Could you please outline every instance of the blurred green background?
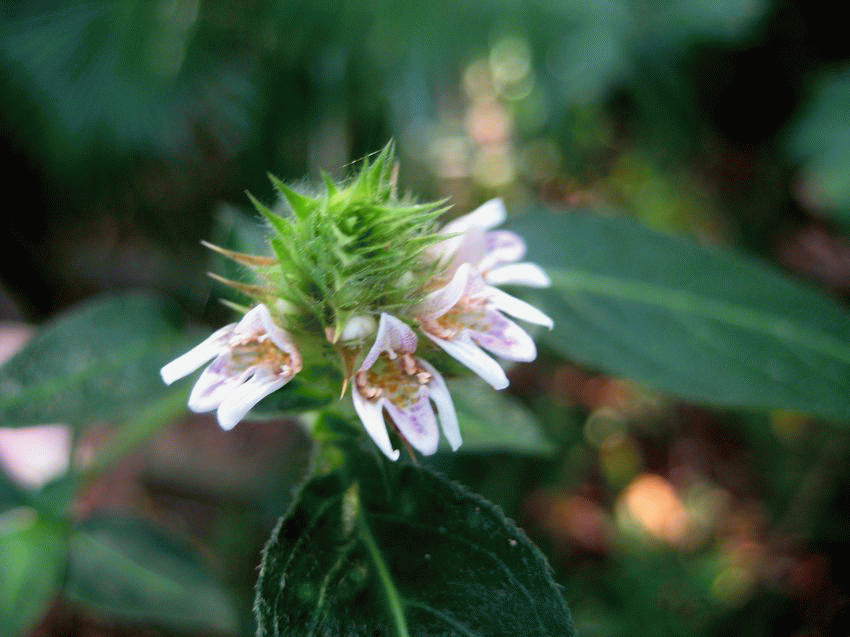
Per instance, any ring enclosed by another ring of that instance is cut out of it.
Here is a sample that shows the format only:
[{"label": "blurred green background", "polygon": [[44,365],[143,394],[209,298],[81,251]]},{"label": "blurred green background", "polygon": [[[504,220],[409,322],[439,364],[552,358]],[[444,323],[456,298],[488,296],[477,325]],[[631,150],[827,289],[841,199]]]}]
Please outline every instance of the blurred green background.
[{"label": "blurred green background", "polygon": [[[0,253],[0,320],[39,323],[83,299],[125,289],[155,290],[180,301],[187,315],[200,324],[219,325],[228,315],[205,271],[223,267],[198,245],[201,238],[246,249],[257,242],[262,224],[249,208],[245,189],[267,202],[272,196],[267,171],[293,182],[317,180],[321,168],[342,177],[350,163],[395,139],[401,163],[400,186],[423,199],[450,198],[460,213],[495,195],[517,213],[544,205],[634,217],[650,227],[749,252],[847,302],[850,291],[850,44],[841,21],[815,3],[752,0],[584,1],[503,0],[450,2],[154,0],[115,2],[5,2],[0,5],[0,149],[8,199],[3,211],[7,239]],[[707,409],[580,366],[544,350],[538,363],[513,368],[511,392],[533,410],[556,449],[548,458],[462,453],[432,461],[439,469],[502,506],[548,554],[582,635],[847,635],[850,588],[846,573],[847,435],[802,414]],[[218,433],[210,417],[184,420],[123,464],[79,505],[82,512],[114,507],[131,509],[178,529],[202,549],[248,607],[260,548],[304,465],[308,443],[298,428],[280,423],[241,426],[231,434]],[[40,629],[46,634],[168,634],[164,628],[139,628],[60,603]]]}]

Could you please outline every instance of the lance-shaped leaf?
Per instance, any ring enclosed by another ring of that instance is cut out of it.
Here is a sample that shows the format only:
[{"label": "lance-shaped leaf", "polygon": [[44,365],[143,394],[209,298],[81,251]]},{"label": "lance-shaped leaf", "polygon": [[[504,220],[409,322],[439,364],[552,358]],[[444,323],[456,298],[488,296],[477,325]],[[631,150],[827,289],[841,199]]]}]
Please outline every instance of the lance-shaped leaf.
[{"label": "lance-shaped leaf", "polygon": [[140,295],[125,295],[90,302],[71,310],[40,329],[28,344],[0,369],[0,425],[5,426],[22,426],[55,422],[76,424],[110,416],[133,413],[145,404],[162,397],[163,390],[158,369],[186,346],[181,340],[180,317],[174,306],[159,298]]},{"label": "lance-shaped leaf", "polygon": [[65,590],[69,598],[103,616],[146,625],[156,625],[179,631],[194,632],[204,630],[231,634],[237,630],[237,620],[231,596],[216,580],[194,549],[186,543],[149,523],[116,514],[103,514],[85,521],[75,529],[70,542],[70,564]]},{"label": "lance-shaped leaf", "polygon": [[66,528],[63,523],[38,517],[32,509],[22,507],[7,512],[0,516],[0,637],[22,637],[30,632],[42,618],[59,590],[66,566],[67,550]]},{"label": "lance-shaped leaf", "polygon": [[543,266],[552,279],[553,289],[534,294],[555,321],[554,331],[541,336],[553,347],[570,358],[620,376],[636,379],[659,389],[708,404],[768,408],[789,408],[841,419],[850,415],[850,312],[824,294],[752,258],[718,249],[701,246],[684,238],[659,234],[629,220],[568,212],[560,214],[530,214],[510,224],[528,241],[529,258]]},{"label": "lance-shaped leaf", "polygon": [[261,637],[332,635],[336,637],[376,635],[405,637],[439,635],[469,637],[524,635],[570,637],[574,632],[570,614],[542,555],[516,526],[491,504],[428,471],[414,467],[383,464],[390,478],[384,483],[382,471],[372,462],[352,484],[336,475],[311,481],[303,491],[300,499],[279,524],[265,550],[255,606]]},{"label": "lance-shaped leaf", "polygon": [[532,412],[503,392],[495,391],[475,376],[447,381],[457,414],[463,439],[462,452],[480,452],[503,451],[550,456],[555,449],[554,443],[546,437]]}]

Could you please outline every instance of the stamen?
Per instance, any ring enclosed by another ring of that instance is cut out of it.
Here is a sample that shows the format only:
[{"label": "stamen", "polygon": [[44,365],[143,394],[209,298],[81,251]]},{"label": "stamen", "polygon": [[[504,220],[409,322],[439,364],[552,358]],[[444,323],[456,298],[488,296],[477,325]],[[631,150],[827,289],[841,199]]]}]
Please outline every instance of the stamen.
[{"label": "stamen", "polygon": [[407,374],[411,376],[415,374],[417,367],[416,362],[413,356],[408,352],[404,352],[403,357],[404,370]]}]

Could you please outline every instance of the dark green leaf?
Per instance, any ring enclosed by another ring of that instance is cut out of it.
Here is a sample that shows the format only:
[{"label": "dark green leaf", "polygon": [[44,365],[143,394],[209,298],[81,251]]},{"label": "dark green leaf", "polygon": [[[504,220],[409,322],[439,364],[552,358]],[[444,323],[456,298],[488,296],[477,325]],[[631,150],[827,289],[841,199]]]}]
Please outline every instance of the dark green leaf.
[{"label": "dark green leaf", "polygon": [[31,508],[19,508],[7,512],[0,517],[0,637],[20,637],[29,633],[45,613],[59,589],[66,566],[67,554],[67,541],[65,528],[61,523],[40,519]]},{"label": "dark green leaf", "polygon": [[537,421],[531,413],[505,393],[496,391],[479,379],[475,378],[448,381],[449,388],[457,413],[463,439],[462,451],[491,451],[498,450],[522,453],[547,454],[552,452],[556,446],[543,434]]},{"label": "dark green leaf", "polygon": [[339,372],[333,368],[322,366],[313,366],[300,374],[282,388],[261,401],[251,411],[251,417],[264,418],[279,418],[299,412],[315,410],[328,405],[338,398],[338,392],[342,382]]},{"label": "dark green leaf", "polygon": [[41,328],[29,343],[0,369],[0,422],[4,426],[21,426],[53,422],[76,424],[133,412],[143,405],[162,396],[166,389],[159,375],[159,368],[189,345],[182,343],[179,316],[174,307],[161,299],[138,295],[127,295],[90,302],[68,312]]},{"label": "dark green leaf", "polygon": [[12,480],[0,466],[0,514],[11,508],[28,504],[28,497]]},{"label": "dark green leaf", "polygon": [[[264,554],[256,605],[260,636],[339,637],[368,635],[494,637],[546,635],[568,637],[574,634],[571,618],[544,558],[519,529],[491,504],[428,471],[410,466],[385,464],[385,471],[370,461],[352,484],[336,475],[311,481],[274,533]],[[390,474],[387,483],[381,477]]]},{"label": "dark green leaf", "polygon": [[789,145],[790,154],[803,163],[802,176],[805,190],[816,206],[831,214],[846,226],[850,228],[850,75],[846,74],[828,78],[820,87],[802,118],[792,130]]},{"label": "dark green leaf", "polygon": [[224,632],[234,632],[238,625],[230,596],[205,566],[196,551],[187,544],[152,524],[118,515],[102,515],[82,522],[72,535],[70,563],[66,592],[70,599],[108,617],[184,631],[214,630]]},{"label": "dark green leaf", "polygon": [[788,408],[842,418],[850,417],[850,313],[825,295],[751,258],[698,245],[684,238],[662,235],[625,219],[573,213],[539,214],[519,218],[510,225],[529,242],[529,259],[544,266],[554,285],[538,297],[556,323],[547,341],[569,358],[708,404],[739,406]]}]

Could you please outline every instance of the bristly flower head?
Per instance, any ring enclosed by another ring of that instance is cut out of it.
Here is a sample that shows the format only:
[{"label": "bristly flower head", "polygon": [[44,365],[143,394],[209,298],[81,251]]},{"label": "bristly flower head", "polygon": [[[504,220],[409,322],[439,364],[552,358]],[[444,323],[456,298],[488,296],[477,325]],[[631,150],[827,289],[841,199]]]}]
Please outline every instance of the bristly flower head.
[{"label": "bristly flower head", "polygon": [[527,361],[537,356],[532,339],[502,313],[551,328],[552,320],[531,306],[493,287],[501,282],[545,287],[549,280],[537,265],[517,262],[526,252],[521,238],[511,232],[494,230],[507,215],[498,199],[440,229],[435,219],[446,210],[441,203],[419,204],[396,195],[393,149],[391,143],[349,183],[337,184],[327,176],[318,195],[297,191],[270,177],[281,198],[282,214],[251,197],[269,225],[272,256],[255,256],[206,245],[251,270],[254,282],[243,283],[210,276],[247,294],[254,301],[241,321],[221,329],[193,350],[163,368],[163,379],[170,383],[214,358],[197,382],[188,406],[197,412],[217,409],[220,425],[232,428],[260,399],[286,384],[305,365],[324,365],[337,360],[346,387],[351,387],[355,409],[376,445],[391,459],[399,457],[389,438],[387,424],[419,452],[427,455],[436,452],[440,427],[454,450],[462,444],[454,408],[443,378],[431,364],[416,355],[419,339],[414,329],[498,388],[506,387],[507,379],[499,364],[479,348],[510,360]]}]

